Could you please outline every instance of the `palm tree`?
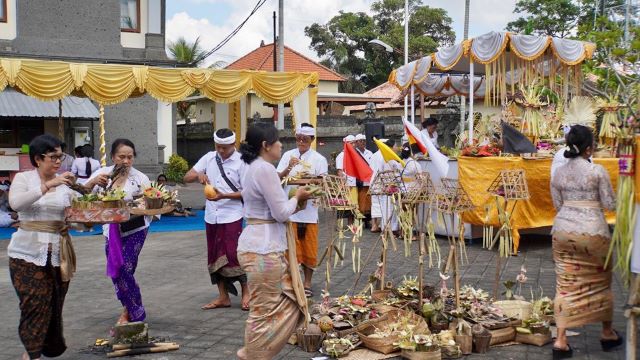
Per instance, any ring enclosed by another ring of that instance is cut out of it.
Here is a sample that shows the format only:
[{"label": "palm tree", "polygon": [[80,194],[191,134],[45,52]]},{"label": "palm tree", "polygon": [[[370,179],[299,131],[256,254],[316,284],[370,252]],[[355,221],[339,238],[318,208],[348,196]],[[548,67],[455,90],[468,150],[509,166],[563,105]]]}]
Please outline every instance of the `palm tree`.
[{"label": "palm tree", "polygon": [[206,52],[201,48],[199,41],[199,37],[192,43],[188,41],[183,37],[179,37],[176,41],[170,41],[168,45],[168,49],[171,57],[179,63],[188,64],[194,67],[198,67],[205,59]]}]

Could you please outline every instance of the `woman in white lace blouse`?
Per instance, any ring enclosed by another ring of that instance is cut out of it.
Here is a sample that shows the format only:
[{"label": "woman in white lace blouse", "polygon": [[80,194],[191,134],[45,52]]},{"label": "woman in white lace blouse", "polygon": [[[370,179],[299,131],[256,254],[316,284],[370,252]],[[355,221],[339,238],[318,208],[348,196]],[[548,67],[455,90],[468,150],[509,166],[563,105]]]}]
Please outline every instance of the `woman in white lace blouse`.
[{"label": "woman in white lace blouse", "polygon": [[556,265],[556,296],[554,302],[555,318],[558,329],[558,334],[553,350],[554,359],[572,357],[572,349],[567,342],[566,329],[596,322],[602,322],[601,345],[605,351],[622,344],[622,338],[612,329],[613,299],[611,288],[611,268],[604,266],[611,238],[608,225],[602,209],[615,210],[615,199],[608,173],[602,166],[591,163],[589,159],[593,152],[593,135],[590,129],[579,125],[574,125],[566,136],[567,146],[564,156],[570,160],[556,170],[551,183],[551,193],[557,213],[552,230],[553,242],[553,254]]},{"label": "woman in white lace blouse", "polygon": [[[11,241],[7,249],[12,283],[20,300],[21,317],[19,327],[19,336],[26,350],[23,359],[38,359],[43,355],[49,357],[59,356],[67,349],[62,332],[62,309],[69,282],[75,268],[75,259],[65,223],[64,207],[69,206],[73,192],[68,186],[74,181],[73,173],[67,172],[57,175],[65,155],[60,148],[61,141],[53,136],[46,134],[34,138],[30,145],[29,154],[31,163],[37,169],[16,174],[9,193],[9,205],[17,211],[20,219],[20,228],[12,236]],[[99,177],[92,184],[106,183],[106,178]]]},{"label": "woman in white lace blouse", "polygon": [[303,315],[299,308],[299,295],[305,303],[304,294],[297,294],[294,290],[292,276],[300,277],[299,273],[292,275],[286,255],[288,247],[285,223],[296,210],[297,202],[310,198],[310,193],[299,187],[294,197],[289,199],[282,188],[276,168],[273,164],[281,157],[282,145],[278,139],[278,131],[272,124],[256,124],[247,130],[245,142],[241,146],[242,160],[249,164],[242,182],[242,196],[244,203],[244,216],[248,222],[240,237],[237,250],[240,264],[247,275],[250,295],[250,311],[245,330],[245,346],[236,353],[240,359],[271,359],[277,355],[286,343],[289,337],[296,329]]}]

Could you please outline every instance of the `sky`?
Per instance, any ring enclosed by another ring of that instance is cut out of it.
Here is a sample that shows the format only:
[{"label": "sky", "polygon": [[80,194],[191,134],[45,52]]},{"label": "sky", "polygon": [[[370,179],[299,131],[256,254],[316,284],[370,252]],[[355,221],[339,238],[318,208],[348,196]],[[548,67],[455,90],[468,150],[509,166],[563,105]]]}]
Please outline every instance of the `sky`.
[{"label": "sky", "polygon": [[[168,0],[166,15],[166,41],[173,41],[181,36],[190,41],[194,41],[198,36],[204,49],[212,49],[246,18],[259,0]],[[304,28],[314,23],[324,24],[341,11],[348,12],[368,12],[374,0],[284,0],[284,37],[286,45],[317,61],[318,57],[309,47],[310,39],[304,35]],[[207,65],[219,61],[230,63],[259,46],[262,39],[267,43],[273,42],[273,11],[278,11],[278,0],[268,0],[261,8],[227,44],[207,60]],[[471,0],[469,36],[472,37],[492,31],[503,30],[508,22],[517,18],[513,13],[516,0]],[[423,0],[423,5],[444,8],[453,21],[453,27],[456,33],[456,43],[463,39],[464,13],[465,0]]]}]

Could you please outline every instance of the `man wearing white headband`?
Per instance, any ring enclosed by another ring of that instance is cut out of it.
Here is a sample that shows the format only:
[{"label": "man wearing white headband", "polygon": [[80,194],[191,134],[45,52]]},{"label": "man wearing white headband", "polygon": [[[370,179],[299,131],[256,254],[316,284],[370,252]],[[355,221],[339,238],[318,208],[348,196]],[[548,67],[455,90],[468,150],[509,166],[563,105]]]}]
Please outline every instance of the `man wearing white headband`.
[{"label": "man wearing white headband", "polygon": [[184,177],[184,182],[193,182],[197,181],[204,185],[212,186],[214,191],[206,190],[205,220],[208,257],[208,268],[212,284],[218,285],[219,297],[202,307],[202,309],[228,308],[231,304],[229,294],[238,295],[235,285],[236,281],[240,282],[242,289],[242,310],[249,311],[249,293],[247,285],[247,277],[241,268],[237,258],[237,252],[238,240],[242,230],[243,205],[241,195],[242,186],[241,181],[244,175],[246,168],[245,162],[241,160],[241,154],[235,149],[236,135],[229,129],[223,128],[214,132],[215,150],[204,155]]},{"label": "man wearing white headband", "polygon": [[[302,265],[304,276],[304,289],[307,297],[312,297],[311,281],[313,273],[318,261],[318,209],[313,201],[308,201],[305,208],[290,217],[296,238],[296,246],[298,263]],[[306,172],[309,176],[322,176],[327,174],[328,170],[327,160],[315,150],[311,149],[311,145],[316,137],[316,130],[311,124],[303,123],[295,130],[297,148],[284,153],[278,165],[277,170],[281,178],[301,175]],[[292,186],[286,186],[285,190],[288,194]]]}]

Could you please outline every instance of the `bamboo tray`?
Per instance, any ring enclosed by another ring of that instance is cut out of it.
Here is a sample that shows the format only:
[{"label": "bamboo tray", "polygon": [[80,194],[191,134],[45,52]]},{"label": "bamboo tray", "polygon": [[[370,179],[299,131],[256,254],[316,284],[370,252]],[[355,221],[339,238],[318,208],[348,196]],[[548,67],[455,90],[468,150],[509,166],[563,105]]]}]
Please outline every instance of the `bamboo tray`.
[{"label": "bamboo tray", "polygon": [[65,218],[68,222],[79,223],[99,224],[114,223],[120,223],[128,221],[130,218],[130,209],[126,207],[114,208],[94,208],[84,209],[68,207],[65,210]]},{"label": "bamboo tray", "polygon": [[172,205],[166,205],[161,208],[157,209],[130,208],[130,213],[134,215],[138,215],[153,216],[160,215],[172,212],[176,208]]},{"label": "bamboo tray", "polygon": [[294,179],[286,181],[285,185],[301,185],[301,186],[313,184],[318,184],[316,185],[322,184],[322,177],[311,177],[313,178],[308,178]]}]

